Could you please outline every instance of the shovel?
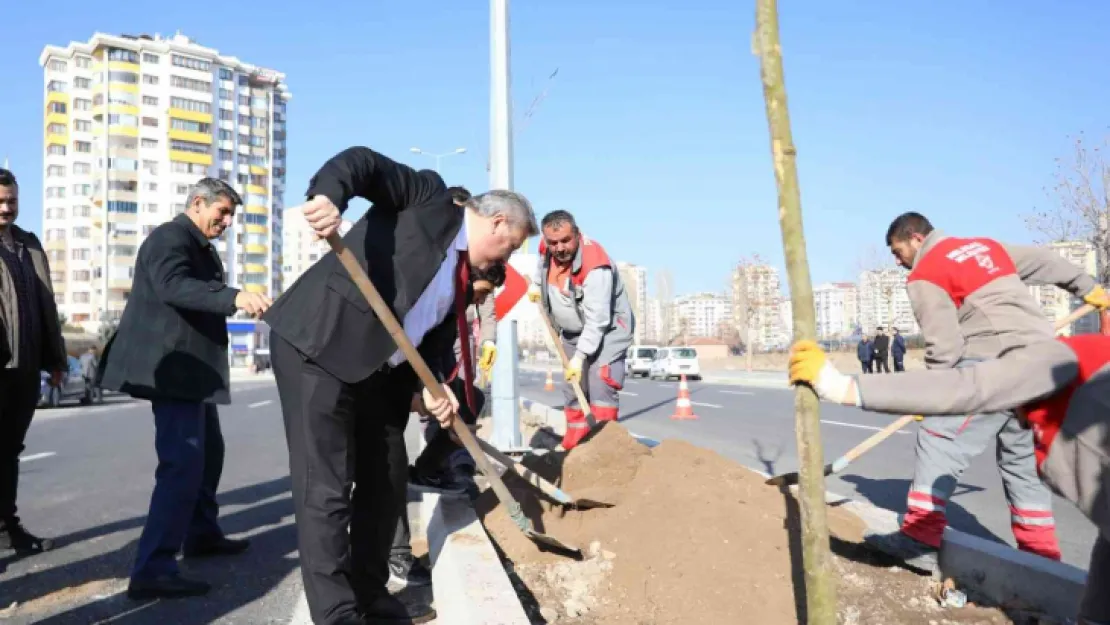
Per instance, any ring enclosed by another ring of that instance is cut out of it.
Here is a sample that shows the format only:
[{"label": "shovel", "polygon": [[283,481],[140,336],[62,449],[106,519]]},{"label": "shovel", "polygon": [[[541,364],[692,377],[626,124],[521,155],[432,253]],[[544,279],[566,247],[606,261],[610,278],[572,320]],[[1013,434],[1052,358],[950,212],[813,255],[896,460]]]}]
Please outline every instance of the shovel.
[{"label": "shovel", "polygon": [[[437,400],[447,400],[446,395],[441,385],[409,339],[396,317],[382,298],[355,257],[345,245],[337,232],[326,238],[329,245],[356,285],[376,315],[385,327],[424,385]],[[531,522],[524,514],[520,505],[514,498],[479,447],[468,427],[461,419],[455,419],[452,426],[456,435],[473,458],[482,472],[488,479],[493,490],[513,521],[524,535],[535,542],[565,552],[580,554],[580,549],[535,530]]]},{"label": "shovel", "polygon": [[[856,459],[916,419],[918,422],[924,418],[919,415],[907,415],[900,418],[887,426],[844,454],[833,462],[825,466],[823,475],[828,476],[840,472]],[[1095,309],[1092,305],[1086,304],[1055,324],[1055,331],[1059,332]],[[799,472],[791,472],[769,478],[765,483],[769,485],[778,486],[799,484]]]},{"label": "shovel", "polygon": [[[590,410],[588,401],[580,385],[580,381],[575,381],[570,384],[576,395],[580,408],[583,410],[588,427],[588,432],[579,443],[584,442],[596,433],[598,426],[596,419]],[[559,336],[542,306],[537,309],[547,329],[552,342],[553,348],[560,358],[564,371],[569,367],[569,360],[563,348]]]},{"label": "shovel", "polygon": [[477,439],[478,444],[484,452],[507,468],[511,469],[527,482],[561,505],[581,510],[596,508],[611,508],[613,504],[592,499],[574,497],[545,480],[537,474],[508,456],[492,445],[481,439]]}]

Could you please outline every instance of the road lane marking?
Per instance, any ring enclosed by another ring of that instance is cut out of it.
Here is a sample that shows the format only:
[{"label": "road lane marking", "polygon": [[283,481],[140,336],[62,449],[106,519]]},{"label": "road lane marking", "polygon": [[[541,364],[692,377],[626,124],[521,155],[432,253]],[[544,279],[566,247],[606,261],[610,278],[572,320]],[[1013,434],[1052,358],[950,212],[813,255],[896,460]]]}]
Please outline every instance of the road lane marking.
[{"label": "road lane marking", "polygon": [[717,408],[719,409],[724,407],[716,404],[701,402],[691,402],[691,404],[696,406],[713,408]]},{"label": "road lane marking", "polygon": [[638,394],[636,393],[631,392],[622,390],[623,391],[619,391],[620,396],[621,395],[634,396],[638,396]]},{"label": "road lane marking", "polygon": [[733,391],[727,390],[722,390],[718,391],[725,394],[740,395],[754,395],[754,392]]},{"label": "road lane marking", "polygon": [[262,400],[264,401],[255,402],[248,405],[248,408],[256,408],[268,405],[272,403],[272,400]]},{"label": "road lane marking", "polygon": [[[873,431],[880,431],[884,429],[883,427],[879,427],[848,423],[830,420],[821,420],[821,423],[861,429]],[[910,432],[899,430],[896,434],[909,434]]]},{"label": "road lane marking", "polygon": [[29,462],[34,460],[46,458],[51,457],[57,454],[54,452],[42,452],[40,453],[32,454],[20,457],[19,460],[21,462]]}]

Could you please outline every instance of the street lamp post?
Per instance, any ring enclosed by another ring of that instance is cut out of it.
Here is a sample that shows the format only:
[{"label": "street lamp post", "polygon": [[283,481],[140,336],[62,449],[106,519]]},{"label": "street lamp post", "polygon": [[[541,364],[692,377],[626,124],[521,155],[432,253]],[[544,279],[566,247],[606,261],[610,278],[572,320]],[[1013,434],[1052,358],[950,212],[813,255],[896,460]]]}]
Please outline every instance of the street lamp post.
[{"label": "street lamp post", "polygon": [[467,149],[465,147],[461,147],[449,152],[441,153],[430,153],[425,151],[418,147],[414,147],[410,148],[411,153],[429,156],[435,159],[435,170],[438,174],[440,171],[440,163],[443,158],[466,153]]}]

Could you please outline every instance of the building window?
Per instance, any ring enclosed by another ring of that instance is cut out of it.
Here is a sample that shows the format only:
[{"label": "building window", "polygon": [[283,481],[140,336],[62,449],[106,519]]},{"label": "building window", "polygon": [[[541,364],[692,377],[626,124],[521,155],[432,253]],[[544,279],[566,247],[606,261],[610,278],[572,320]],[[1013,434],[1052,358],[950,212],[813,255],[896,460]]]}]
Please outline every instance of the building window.
[{"label": "building window", "polygon": [[241,86],[249,86],[249,76],[241,74],[238,78],[238,84]]},{"label": "building window", "polygon": [[144,208],[145,212],[150,213],[158,213],[158,204],[154,203],[145,203]]},{"label": "building window", "polygon": [[65,198],[65,187],[55,186],[57,187],[47,187],[45,193],[46,198],[56,199]]},{"label": "building window", "polygon": [[238,97],[238,104],[244,106],[249,106],[250,102],[250,96],[247,94],[240,94]]},{"label": "building window", "polygon": [[149,149],[150,148],[158,148],[158,140],[154,139],[146,138],[141,139],[140,147]]},{"label": "building window", "polygon": [[211,134],[211,124],[206,123],[180,119],[175,118],[171,118],[171,129],[180,130],[191,132],[207,134]]},{"label": "building window", "polygon": [[224,150],[220,149],[218,153],[219,160],[224,161],[233,161],[235,155],[229,150]]},{"label": "building window", "polygon": [[177,184],[175,187],[175,192],[180,195],[186,195],[189,193],[190,187],[189,185],[181,184]]},{"label": "building window", "polygon": [[251,121],[251,127],[257,129],[266,129],[268,126],[268,120],[265,118],[257,117],[253,117]]},{"label": "building window", "polygon": [[91,142],[75,141],[74,146],[75,151],[79,153],[91,153],[92,149],[92,145]]},{"label": "building window", "polygon": [[206,174],[207,170],[207,166],[199,164],[176,161],[171,161],[171,172],[176,173],[180,173],[202,175]]},{"label": "building window", "polygon": [[171,206],[175,214],[179,214],[184,212],[186,207],[184,203],[176,203]]},{"label": "building window", "polygon": [[52,71],[63,72],[67,72],[67,62],[60,60],[51,60],[48,65],[48,68]]},{"label": "building window", "polygon": [[66,156],[66,146],[56,145],[47,145],[47,154],[54,156]]},{"label": "building window", "polygon": [[80,261],[89,260],[91,256],[91,250],[84,248],[79,249],[75,249],[71,250],[71,256],[72,260],[76,260]]},{"label": "building window", "polygon": [[74,270],[72,273],[73,281],[86,282],[90,280],[90,270]]},{"label": "building window", "polygon": [[127,245],[108,245],[108,252],[110,256],[123,257],[131,257],[135,256],[136,252],[135,246]]},{"label": "building window", "polygon": [[92,191],[92,185],[88,184],[74,184],[73,187],[73,193],[74,197],[86,197],[91,195]]},{"label": "building window", "polygon": [[137,214],[138,210],[138,205],[136,202],[124,201],[118,201],[110,200],[108,203],[108,211],[110,212],[132,214]]},{"label": "building window", "polygon": [[46,87],[48,92],[54,92],[63,93],[68,91],[68,86],[67,82],[54,80],[49,82]]},{"label": "building window", "polygon": [[171,58],[172,64],[175,66],[202,71],[207,72],[211,70],[211,62],[187,56],[174,54]]},{"label": "building window", "polygon": [[88,78],[80,77],[74,77],[74,88],[81,89],[87,89],[91,88],[91,82]]},{"label": "building window", "polygon": [[47,167],[46,177],[62,177],[66,176],[66,167],[62,165],[51,165]]},{"label": "building window", "polygon": [[53,207],[47,209],[46,214],[46,219],[65,219],[65,207]]},{"label": "building window", "polygon": [[90,217],[90,207],[86,205],[81,205],[73,208],[73,217]]},{"label": "building window", "polygon": [[234,115],[233,111],[221,108],[219,112],[219,119],[222,121],[234,121]]},{"label": "building window", "polygon": [[152,85],[159,85],[159,77],[155,75],[143,74],[142,79],[143,84]]},{"label": "building window", "polygon": [[179,97],[171,97],[171,107],[200,113],[211,114],[211,102],[198,101]]},{"label": "building window", "polygon": [[126,114],[109,114],[109,124],[113,126],[119,126],[138,127],[139,120],[137,116]]},{"label": "building window", "polygon": [[249,180],[249,184],[257,186],[266,187],[268,183],[267,177],[264,175],[259,175],[251,174]]},{"label": "building window", "polygon": [[147,96],[143,95],[142,98],[142,104],[150,106],[157,106],[159,102],[158,98],[153,96]]},{"label": "building window", "polygon": [[116,82],[128,84],[139,84],[139,77],[135,72],[113,71],[109,71],[109,82]]},{"label": "building window", "polygon": [[66,103],[56,102],[50,102],[48,106],[48,110],[50,113],[67,114],[67,107]]},{"label": "building window", "polygon": [[66,134],[66,127],[64,124],[56,123],[52,123],[47,126],[47,134],[57,135]]},{"label": "building window", "polygon": [[[156,192],[158,188],[157,182],[144,182],[143,187],[144,191]],[[144,160],[144,169],[146,162]]]},{"label": "building window", "polygon": [[156,64],[160,62],[159,56],[154,54],[148,53],[143,53],[142,58],[143,63],[151,63]]},{"label": "building window", "polygon": [[221,80],[225,80],[229,81],[233,80],[233,73],[229,68],[220,67],[219,70],[219,77]]},{"label": "building window", "polygon": [[263,195],[253,194],[248,194],[245,198],[245,204],[250,205],[265,206],[267,203],[267,197]]},{"label": "building window", "polygon": [[143,160],[142,165],[144,171],[153,175],[158,175],[158,162],[151,160]]},{"label": "building window", "polygon": [[90,295],[89,292],[84,291],[72,292],[73,301],[74,303],[81,304],[89,303],[90,299]]},{"label": "building window", "polygon": [[118,191],[133,192],[137,191],[137,181],[119,180],[110,180],[108,184],[109,190]]},{"label": "building window", "polygon": [[144,237],[150,235],[153,231],[156,226],[152,225],[144,225],[142,228],[142,234]]},{"label": "building window", "polygon": [[87,57],[76,57],[75,60],[76,67],[81,68],[91,68],[91,58]]},{"label": "building window", "polygon": [[88,99],[80,98],[75,98],[73,101],[74,109],[80,111],[86,111],[91,110],[92,106],[92,101]]},{"label": "building window", "polygon": [[47,241],[61,241],[65,240],[65,229],[48,229],[45,233],[45,237]]},{"label": "building window", "polygon": [[208,93],[212,91],[212,86],[210,82],[176,76],[171,76],[171,85],[174,87]]},{"label": "building window", "polygon": [[134,159],[128,158],[117,158],[108,158],[108,169],[127,171],[136,171],[138,162]]},{"label": "building window", "polygon": [[80,132],[92,132],[92,122],[88,120],[82,120],[78,119],[74,121],[74,130]]},{"label": "building window", "polygon": [[248,224],[261,225],[265,226],[268,222],[268,217],[265,215],[248,214],[245,215],[245,222]]},{"label": "building window", "polygon": [[158,128],[158,122],[157,118],[149,117],[142,117],[142,125],[145,127],[149,127]]},{"label": "building window", "polygon": [[220,88],[218,92],[219,97],[221,100],[225,100],[230,101],[233,97],[232,91],[224,88]]},{"label": "building window", "polygon": [[248,127],[250,126],[251,120],[250,116],[241,114],[238,117],[238,123],[243,126]]},{"label": "building window", "polygon": [[73,237],[76,239],[88,239],[90,236],[90,228],[85,226],[79,227],[73,227]]},{"label": "building window", "polygon": [[132,63],[139,63],[139,55],[134,51],[115,48],[109,50],[109,61],[120,61]]},{"label": "building window", "polygon": [[174,139],[170,139],[170,150],[181,151],[203,154],[209,154],[211,150],[209,145],[193,142]]},{"label": "building window", "polygon": [[224,141],[231,141],[234,139],[234,135],[230,130],[219,129],[218,136],[219,140]]}]

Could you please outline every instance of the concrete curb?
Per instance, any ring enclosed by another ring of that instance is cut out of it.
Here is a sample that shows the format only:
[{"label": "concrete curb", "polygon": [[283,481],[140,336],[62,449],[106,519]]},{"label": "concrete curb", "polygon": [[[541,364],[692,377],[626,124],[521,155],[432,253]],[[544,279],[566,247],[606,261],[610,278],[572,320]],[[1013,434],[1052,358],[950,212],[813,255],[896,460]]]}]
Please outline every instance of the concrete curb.
[{"label": "concrete curb", "polygon": [[[1017,550],[1006,545],[947,528],[939,557],[940,570],[943,577],[956,579],[958,587],[968,587],[995,604],[1038,611],[1057,618],[1075,618],[1082,597],[1087,577],[1085,572],[1076,567]],[[826,500],[830,505],[849,510],[860,518],[872,533],[894,533],[900,528],[898,513],[875,506],[869,503],[827,491]],[[560,433],[566,428],[562,412],[535,401],[522,399],[521,406],[535,425],[548,425]],[[657,442],[634,434],[642,442],[652,447]],[[766,478],[769,474],[748,468]]]},{"label": "concrete curb", "polygon": [[529,625],[529,619],[490,540],[468,500],[424,493],[420,509],[420,518],[426,531],[433,576],[433,589],[437,614],[436,625]]}]

